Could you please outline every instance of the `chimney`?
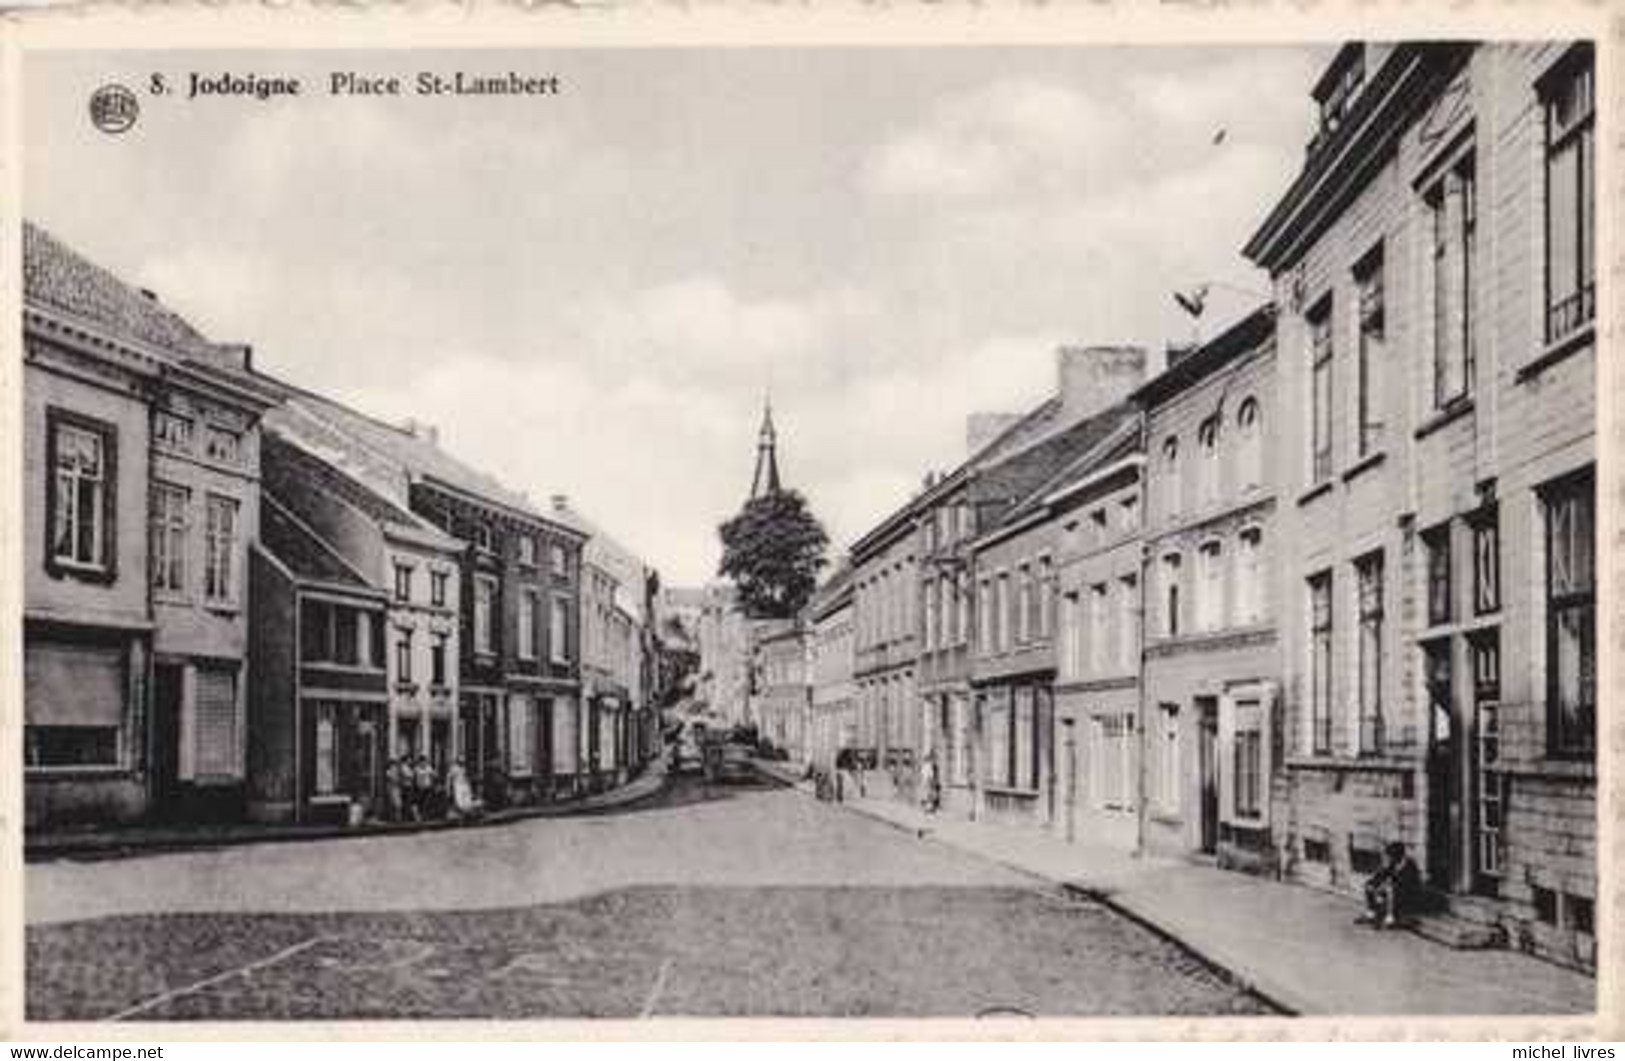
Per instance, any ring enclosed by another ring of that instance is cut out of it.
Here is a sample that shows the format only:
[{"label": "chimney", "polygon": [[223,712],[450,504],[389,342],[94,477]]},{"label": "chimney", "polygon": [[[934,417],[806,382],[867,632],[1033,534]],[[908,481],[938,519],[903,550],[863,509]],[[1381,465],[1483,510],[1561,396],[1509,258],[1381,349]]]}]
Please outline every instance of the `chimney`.
[{"label": "chimney", "polygon": [[1147,354],[1143,348],[1130,346],[1068,347],[1058,349],[1058,391],[1065,417],[1069,420],[1078,420],[1097,414],[1124,400],[1146,380]]},{"label": "chimney", "polygon": [[141,295],[146,299],[155,303],[160,303],[160,299],[155,291],[148,288],[143,287],[138,289]]},{"label": "chimney", "polygon": [[1019,414],[983,411],[970,414],[966,422],[966,437],[967,455],[973,455],[1022,418]]},{"label": "chimney", "polygon": [[557,513],[569,513],[569,500],[567,495],[559,493],[551,495],[550,501],[553,511]]},{"label": "chimney", "polygon": [[425,441],[432,445],[438,446],[439,436],[438,428],[432,424],[413,418],[408,418],[402,426],[404,431],[413,438]]},{"label": "chimney", "polygon": [[223,364],[239,371],[251,371],[253,366],[252,360],[253,350],[251,344],[241,343],[215,343],[213,349]]}]

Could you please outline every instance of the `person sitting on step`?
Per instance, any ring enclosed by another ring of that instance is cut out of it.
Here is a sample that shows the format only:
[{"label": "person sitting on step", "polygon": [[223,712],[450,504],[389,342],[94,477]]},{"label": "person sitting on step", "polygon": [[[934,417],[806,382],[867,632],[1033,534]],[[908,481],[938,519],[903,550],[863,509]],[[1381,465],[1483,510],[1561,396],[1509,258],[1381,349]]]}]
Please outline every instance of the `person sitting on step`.
[{"label": "person sitting on step", "polygon": [[1383,866],[1367,880],[1365,887],[1367,914],[1360,919],[1380,929],[1396,927],[1401,920],[1417,913],[1423,888],[1421,873],[1402,842],[1395,841],[1385,845]]}]

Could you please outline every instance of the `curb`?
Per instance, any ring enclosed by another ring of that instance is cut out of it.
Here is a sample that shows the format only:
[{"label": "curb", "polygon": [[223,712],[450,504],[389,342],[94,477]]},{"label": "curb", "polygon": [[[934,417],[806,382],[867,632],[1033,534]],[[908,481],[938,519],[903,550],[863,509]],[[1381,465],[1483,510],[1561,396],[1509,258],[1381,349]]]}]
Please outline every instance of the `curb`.
[{"label": "curb", "polygon": [[834,804],[869,820],[882,823],[921,841],[929,842],[1045,882],[1068,896],[1095,902],[1122,916],[1183,951],[1207,968],[1263,1002],[1282,1016],[1295,1017],[1314,1011],[1315,1007],[1295,992],[1275,984],[1266,984],[1263,978],[1240,971],[1248,964],[1233,955],[1220,953],[1220,948],[1196,945],[1148,913],[1123,902],[1106,889],[1097,889],[1053,877],[1045,873],[991,854],[958,844],[942,837],[934,829],[911,826],[878,812],[849,804]]},{"label": "curb", "polygon": [[34,864],[66,859],[85,861],[113,860],[145,854],[170,853],[305,841],[403,836],[442,831],[488,828],[537,819],[580,817],[631,806],[661,794],[669,786],[669,775],[662,771],[658,783],[640,791],[629,792],[638,780],[599,796],[617,797],[587,804],[588,796],[578,801],[507,810],[469,821],[442,820],[410,823],[374,823],[351,827],[339,825],[270,827],[264,832],[250,835],[200,836],[180,836],[138,840],[96,833],[58,843],[29,846],[25,837],[24,864]]}]

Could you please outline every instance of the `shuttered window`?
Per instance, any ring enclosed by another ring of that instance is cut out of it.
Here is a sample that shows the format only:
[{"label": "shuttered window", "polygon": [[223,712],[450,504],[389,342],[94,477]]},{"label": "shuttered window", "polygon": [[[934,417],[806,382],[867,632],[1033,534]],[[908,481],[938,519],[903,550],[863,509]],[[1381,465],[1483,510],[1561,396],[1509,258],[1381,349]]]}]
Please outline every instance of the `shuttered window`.
[{"label": "shuttered window", "polygon": [[234,780],[240,777],[239,760],[239,720],[237,706],[235,673],[231,670],[200,668],[196,675],[195,723],[196,741],[196,775],[199,780]]},{"label": "shuttered window", "polygon": [[25,650],[25,763],[29,768],[115,766],[121,763],[120,735],[125,715],[125,670],[123,649],[117,646],[87,646],[29,643]]}]

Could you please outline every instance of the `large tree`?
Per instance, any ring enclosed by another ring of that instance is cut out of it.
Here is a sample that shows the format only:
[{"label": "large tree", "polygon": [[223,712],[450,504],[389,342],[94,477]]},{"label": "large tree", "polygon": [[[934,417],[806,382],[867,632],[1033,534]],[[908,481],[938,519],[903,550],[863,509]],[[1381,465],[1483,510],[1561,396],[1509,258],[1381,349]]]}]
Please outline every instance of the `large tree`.
[{"label": "large tree", "polygon": [[812,515],[803,496],[794,490],[782,490],[749,500],[741,511],[718,528],[724,550],[719,573],[735,582],[741,609],[752,618],[790,618],[800,611],[815,590],[818,570],[824,565],[828,537],[817,519]]}]

